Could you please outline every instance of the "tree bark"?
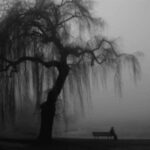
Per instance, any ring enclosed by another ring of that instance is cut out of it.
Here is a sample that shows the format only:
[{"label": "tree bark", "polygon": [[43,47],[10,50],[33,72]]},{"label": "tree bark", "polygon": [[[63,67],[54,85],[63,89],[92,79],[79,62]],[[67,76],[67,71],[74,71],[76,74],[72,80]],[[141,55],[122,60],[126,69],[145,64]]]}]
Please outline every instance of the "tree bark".
[{"label": "tree bark", "polygon": [[47,97],[47,101],[42,104],[41,107],[41,126],[39,135],[38,140],[41,142],[51,142],[52,138],[52,131],[53,125],[55,114],[55,105],[58,97],[64,84],[69,72],[69,66],[68,68],[67,64],[61,64],[58,69],[59,70],[59,74],[53,87],[49,92]]},{"label": "tree bark", "polygon": [[53,104],[49,104],[46,102],[42,104],[41,109],[41,125],[39,137],[38,140],[39,138],[40,142],[47,142],[51,140],[52,138],[52,127],[55,114],[55,105]]}]

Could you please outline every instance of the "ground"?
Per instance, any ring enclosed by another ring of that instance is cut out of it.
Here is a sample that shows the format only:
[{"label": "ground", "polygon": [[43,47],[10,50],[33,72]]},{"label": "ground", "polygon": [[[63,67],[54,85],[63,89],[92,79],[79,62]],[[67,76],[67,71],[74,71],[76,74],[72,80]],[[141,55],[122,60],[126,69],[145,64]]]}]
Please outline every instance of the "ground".
[{"label": "ground", "polygon": [[109,140],[91,139],[56,139],[50,144],[44,144],[42,145],[33,141],[29,140],[24,141],[16,140],[5,140],[1,139],[0,142],[0,149],[3,150],[31,150],[29,149],[36,150],[58,150],[95,150],[99,149],[106,150],[150,150],[150,140],[117,140],[119,141]]}]

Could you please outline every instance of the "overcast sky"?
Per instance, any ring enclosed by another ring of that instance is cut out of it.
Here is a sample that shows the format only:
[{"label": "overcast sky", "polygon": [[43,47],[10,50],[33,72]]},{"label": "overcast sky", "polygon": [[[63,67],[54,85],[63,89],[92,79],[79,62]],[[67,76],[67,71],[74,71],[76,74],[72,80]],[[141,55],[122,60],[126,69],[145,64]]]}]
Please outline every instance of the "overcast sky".
[{"label": "overcast sky", "polygon": [[144,53],[144,57],[140,58],[141,65],[142,71],[141,80],[135,85],[129,77],[125,77],[123,89],[123,97],[121,98],[117,97],[113,92],[113,88],[110,84],[107,89],[108,90],[100,88],[95,91],[93,101],[93,112],[91,112],[91,118],[88,124],[88,127],[97,130],[105,128],[111,126],[115,126],[119,133],[123,137],[127,137],[150,138],[150,133],[146,132],[150,129],[150,93],[150,65],[149,67],[150,59],[150,0],[96,0],[95,10],[97,15],[102,17],[105,21],[106,25],[104,33],[109,37],[118,39],[118,43],[121,49],[126,52],[130,53],[134,53],[136,51],[140,51]]}]

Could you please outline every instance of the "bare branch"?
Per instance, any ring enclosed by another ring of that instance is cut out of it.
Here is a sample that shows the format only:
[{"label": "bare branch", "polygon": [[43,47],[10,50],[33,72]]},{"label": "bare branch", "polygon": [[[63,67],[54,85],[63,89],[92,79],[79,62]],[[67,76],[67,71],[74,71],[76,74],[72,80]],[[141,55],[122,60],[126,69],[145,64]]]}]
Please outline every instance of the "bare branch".
[{"label": "bare branch", "polygon": [[67,22],[73,19],[74,18],[79,18],[81,16],[75,15],[71,15],[70,17],[62,21],[58,24],[58,26],[62,25],[62,24]]},{"label": "bare branch", "polygon": [[72,3],[72,0],[66,0],[64,3],[64,0],[62,0],[61,5],[60,3],[59,7],[62,7],[69,3]]},{"label": "bare branch", "polygon": [[16,66],[21,64],[22,63],[29,61],[34,63],[38,63],[42,65],[47,68],[53,67],[57,67],[58,68],[60,63],[59,62],[54,60],[52,61],[44,61],[37,57],[33,57],[27,56],[25,57],[20,57],[18,60],[14,61],[9,60],[3,57],[0,57],[0,60],[6,62],[7,64],[5,67],[0,69],[0,72],[3,72],[9,70],[10,67],[14,67],[12,68],[16,67]]}]

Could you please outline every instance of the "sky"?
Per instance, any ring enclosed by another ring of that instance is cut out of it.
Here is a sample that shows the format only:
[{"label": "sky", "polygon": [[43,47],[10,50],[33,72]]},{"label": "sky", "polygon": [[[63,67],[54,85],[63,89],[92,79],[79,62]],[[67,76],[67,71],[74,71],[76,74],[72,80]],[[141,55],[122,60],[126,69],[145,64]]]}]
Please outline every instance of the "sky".
[{"label": "sky", "polygon": [[124,52],[131,53],[138,51],[142,52],[145,55],[139,58],[141,65],[142,70],[140,79],[135,85],[129,74],[123,78],[123,96],[121,97],[117,96],[114,91],[111,83],[108,84],[107,88],[102,88],[101,86],[97,89],[93,89],[93,108],[91,111],[90,116],[83,124],[83,128],[93,131],[94,130],[108,130],[113,125],[121,138],[150,138],[150,132],[147,131],[150,130],[150,116],[149,118],[150,110],[150,78],[149,80],[150,72],[149,68],[150,58],[150,29],[149,31],[150,24],[150,20],[149,16],[150,12],[150,0],[97,0],[94,7],[96,15],[102,17],[106,23],[103,33],[110,38],[116,39],[120,49]]}]

